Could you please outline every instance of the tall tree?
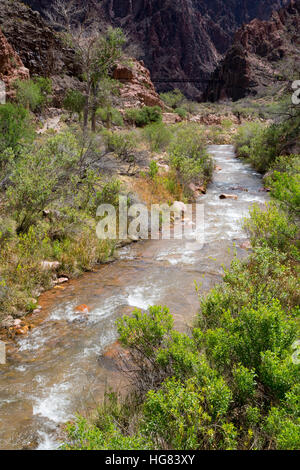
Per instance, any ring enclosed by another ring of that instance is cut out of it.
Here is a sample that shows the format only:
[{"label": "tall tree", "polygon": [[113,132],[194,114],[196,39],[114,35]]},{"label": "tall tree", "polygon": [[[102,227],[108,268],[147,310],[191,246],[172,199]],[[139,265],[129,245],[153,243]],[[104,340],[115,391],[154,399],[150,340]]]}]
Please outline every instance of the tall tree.
[{"label": "tall tree", "polygon": [[91,111],[92,125],[92,130],[96,129],[96,113],[98,100],[97,99],[100,81],[109,77],[116,62],[121,59],[123,47],[127,41],[121,29],[117,29],[109,28],[105,30],[104,25],[95,22],[92,11],[86,5],[78,9],[78,0],[55,0],[52,5],[51,11],[45,13],[53,27],[57,29],[59,33],[66,44],[74,49],[78,61],[82,70],[82,74],[85,84],[85,101],[83,123],[83,129],[87,131],[89,115]]}]

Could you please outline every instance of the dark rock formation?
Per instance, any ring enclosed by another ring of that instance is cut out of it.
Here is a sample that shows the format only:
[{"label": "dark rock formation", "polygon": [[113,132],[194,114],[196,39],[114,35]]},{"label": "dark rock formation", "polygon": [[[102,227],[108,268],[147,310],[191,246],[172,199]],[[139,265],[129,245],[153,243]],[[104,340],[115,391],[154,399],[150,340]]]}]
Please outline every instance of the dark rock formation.
[{"label": "dark rock formation", "polygon": [[265,93],[267,89],[271,91],[277,85],[281,86],[290,79],[289,74],[296,70],[300,71],[300,60],[299,56],[300,40],[300,0],[292,0],[289,5],[274,13],[270,21],[261,21],[256,19],[243,27],[236,33],[234,43],[213,75],[213,81],[208,87],[204,95],[205,100],[214,101],[228,98],[237,100],[250,94],[255,95]]},{"label": "dark rock formation", "polygon": [[5,83],[7,96],[10,96],[14,94],[13,85],[14,80],[23,80],[29,79],[29,70],[25,67],[17,53],[13,49],[6,39],[0,29],[0,79]]},{"label": "dark rock formation", "polygon": [[52,29],[48,27],[45,22],[37,11],[33,11],[25,5],[17,1],[1,0],[0,19],[0,27],[8,41],[20,57],[25,67],[29,69],[31,74],[35,75],[47,76],[63,74],[78,75],[79,71],[75,61],[73,52],[64,46]]},{"label": "dark rock formation", "polygon": [[[111,24],[121,27],[130,34],[132,40],[139,44],[143,52],[142,57],[146,65],[150,69],[152,78],[160,91],[180,87],[190,97],[197,98],[206,85],[207,80],[231,44],[234,32],[244,23],[251,21],[253,18],[268,19],[273,9],[277,9],[286,4],[289,0],[137,0],[85,0],[86,3],[102,21],[104,17]],[[40,10],[51,7],[52,0],[27,0],[28,5]],[[80,4],[84,0],[77,0]]]}]

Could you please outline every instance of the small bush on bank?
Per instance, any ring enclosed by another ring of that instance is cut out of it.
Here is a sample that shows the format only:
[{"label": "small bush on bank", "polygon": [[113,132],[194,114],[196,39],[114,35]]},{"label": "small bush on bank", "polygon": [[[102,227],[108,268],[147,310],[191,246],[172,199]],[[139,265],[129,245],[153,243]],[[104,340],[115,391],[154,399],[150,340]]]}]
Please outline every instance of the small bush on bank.
[{"label": "small bush on bank", "polygon": [[149,165],[149,175],[151,179],[155,179],[156,175],[157,176],[159,169],[157,164],[155,160],[152,160]]},{"label": "small bush on bank", "polygon": [[16,100],[18,104],[34,112],[38,108],[42,108],[48,101],[48,97],[51,93],[52,89],[52,84],[50,79],[45,78],[41,77],[37,77],[36,79],[24,81],[18,80],[14,83],[16,90]]},{"label": "small bush on bank", "polygon": [[85,100],[86,102],[84,95],[80,92],[76,90],[68,90],[64,99],[63,104],[64,108],[70,112],[72,114],[76,113],[79,115],[79,119],[81,119],[81,117],[85,104]]},{"label": "small bush on bank", "polygon": [[258,205],[255,204],[250,211],[250,218],[245,220],[244,226],[251,240],[253,246],[261,246],[266,245],[272,248],[276,248],[286,252],[289,252],[291,240],[295,238],[298,230],[297,226],[292,221],[289,217],[284,214],[281,210],[277,208],[275,204],[270,204],[266,206],[266,210],[261,210]]},{"label": "small bush on bank", "polygon": [[161,122],[162,118],[162,109],[158,106],[150,107],[146,106],[140,109],[130,109],[126,111],[125,116],[127,121],[139,127],[143,127],[149,124],[156,122]]},{"label": "small bush on bank", "polygon": [[211,158],[206,151],[206,141],[199,131],[195,131],[192,127],[188,126],[179,129],[170,147],[170,164],[178,176],[179,181],[183,186],[187,195],[189,192],[189,183],[196,182],[202,185],[206,185],[209,181],[213,172],[213,163]]},{"label": "small bush on bank", "polygon": [[[146,312],[136,310],[132,317],[123,317],[118,323],[121,344],[129,350],[124,364],[127,376],[133,385],[133,392],[121,401],[115,393],[110,395],[109,404],[99,408],[97,419],[89,423],[91,438],[80,428],[81,418],[72,424],[65,445],[75,449],[90,443],[102,450],[111,435],[106,427],[109,422],[115,423],[114,431],[119,435],[116,449],[123,448],[126,437],[132,439],[125,444],[128,449],[137,438],[142,439],[145,445],[155,449],[200,450],[235,449],[243,450],[264,449],[298,449],[300,444],[299,421],[299,379],[300,365],[293,359],[294,343],[299,336],[299,254],[296,243],[297,228],[295,222],[277,206],[271,204],[262,209],[254,205],[245,224],[254,249],[247,260],[234,259],[230,268],[225,270],[223,282],[214,288],[201,300],[197,323],[188,336],[173,329],[173,320],[167,308],[158,306],[152,307]],[[180,147],[181,139],[176,139],[172,148],[179,162],[197,157],[201,148],[194,132]],[[276,161],[277,171],[283,174],[297,167],[297,156],[286,161],[282,158]],[[280,191],[282,197],[289,200],[295,189],[290,185],[288,198]],[[175,137],[181,135],[182,127],[177,127]],[[276,172],[269,177],[276,183]]]},{"label": "small bush on bank", "polygon": [[86,270],[90,270],[96,264],[106,259],[112,253],[115,241],[98,240],[96,233],[96,223],[95,216],[98,205],[102,203],[111,203],[117,205],[120,188],[120,184],[117,180],[101,181],[89,167],[91,144],[82,141],[69,131],[52,136],[22,148],[18,155],[12,154],[7,165],[6,171],[8,186],[1,195],[2,201],[0,219],[0,274],[1,282],[0,305],[0,318],[5,315],[31,311],[35,306],[30,299],[35,298],[40,290],[52,286],[54,273],[47,269],[42,269],[42,262],[46,260],[60,262],[56,274],[62,273],[66,275],[75,276]]},{"label": "small bush on bank", "polygon": [[147,125],[142,132],[150,144],[151,150],[156,152],[161,151],[166,149],[170,143],[172,138],[172,133],[170,129],[163,123],[159,122],[160,123],[155,123]]},{"label": "small bush on bank", "polygon": [[287,156],[282,156],[276,159],[270,170],[268,177],[266,179],[266,185],[270,187],[272,196],[278,201],[280,201],[281,207],[291,213],[298,213],[300,210],[300,155],[285,155]]},{"label": "small bush on bank", "polygon": [[[251,123],[244,124],[243,126],[239,127],[238,131],[235,137],[234,136],[234,140],[236,147],[238,156],[241,157],[247,156],[248,158],[250,155],[250,145],[255,136],[261,132],[263,126],[259,123],[255,122],[251,122]],[[249,150],[248,155],[245,150],[244,151],[243,155],[241,155],[240,150],[242,149],[246,149],[247,147]]]},{"label": "small bush on bank", "polygon": [[185,119],[186,118],[188,113],[186,109],[179,107],[180,108],[175,108],[175,113],[176,113],[183,119]]},{"label": "small bush on bank", "polygon": [[300,114],[297,108],[291,117],[280,122],[265,126],[260,123],[249,123],[240,127],[235,137],[235,142],[238,156],[246,157],[251,164],[260,172],[266,172],[274,163],[279,156],[288,154],[294,152],[292,150],[300,144],[299,136]]},{"label": "small bush on bank", "polygon": [[184,102],[185,98],[184,94],[178,89],[174,89],[173,91],[166,92],[160,94],[160,97],[165,104],[169,107],[174,109],[179,108],[182,103]]},{"label": "small bush on bank", "polygon": [[110,109],[106,108],[101,108],[101,107],[97,109],[96,117],[101,119],[102,122],[107,125],[110,123],[116,126],[122,127],[124,125],[124,121],[122,115],[117,109],[113,108]]},{"label": "small bush on bank", "polygon": [[107,150],[115,153],[118,158],[128,161],[134,159],[134,151],[136,147],[136,134],[132,132],[130,133],[119,133],[106,130],[102,132],[102,134]]},{"label": "small bush on bank", "polygon": [[[20,106],[17,106],[11,103],[8,103],[0,106],[0,151],[2,152],[9,148],[15,152],[17,152],[22,144],[23,144],[33,139],[33,128],[31,124],[29,112],[24,108]],[[3,162],[3,156],[2,154],[1,163]]]}]

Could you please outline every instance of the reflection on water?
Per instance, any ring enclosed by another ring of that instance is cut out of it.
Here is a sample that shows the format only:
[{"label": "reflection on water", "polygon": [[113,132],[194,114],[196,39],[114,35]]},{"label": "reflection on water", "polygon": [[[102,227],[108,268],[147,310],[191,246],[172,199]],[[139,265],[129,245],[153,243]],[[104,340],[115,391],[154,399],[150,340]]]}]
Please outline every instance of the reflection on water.
[{"label": "reflection on water", "polygon": [[[246,216],[249,206],[254,202],[265,203],[267,195],[259,190],[262,186],[260,176],[234,157],[233,146],[211,146],[209,150],[221,170],[216,173],[206,195],[199,199],[198,204],[204,204],[205,216],[205,243],[200,251],[198,245],[187,240],[168,240],[144,241],[121,249],[118,261],[101,267],[97,272],[84,275],[80,280],[73,281],[63,290],[54,290],[42,296],[40,302],[43,306],[44,321],[26,337],[18,339],[15,350],[9,353],[7,365],[0,367],[0,448],[27,448],[52,449],[57,446],[60,425],[73,416],[76,411],[87,411],[94,407],[108,385],[121,389],[125,387],[124,380],[111,360],[101,360],[102,352],[116,340],[115,320],[125,313],[130,313],[134,307],[145,309],[154,304],[167,305],[174,315],[176,327],[184,331],[190,325],[199,305],[193,282],[201,283],[202,292],[206,291],[222,279],[222,263],[229,264],[236,246],[238,256],[247,256],[246,252],[238,247],[245,235],[241,227],[241,219]],[[88,314],[75,311],[76,305],[87,304],[91,310]],[[219,199],[220,193],[235,193],[239,199]]]}]

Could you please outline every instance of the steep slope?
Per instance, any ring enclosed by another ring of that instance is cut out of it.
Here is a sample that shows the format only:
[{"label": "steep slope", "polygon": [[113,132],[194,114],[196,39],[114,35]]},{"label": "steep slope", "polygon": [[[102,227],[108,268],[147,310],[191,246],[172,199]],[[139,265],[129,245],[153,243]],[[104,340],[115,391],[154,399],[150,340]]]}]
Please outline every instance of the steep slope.
[{"label": "steep slope", "polygon": [[8,0],[0,0],[1,5],[0,14],[0,27],[9,42],[21,58],[25,66],[29,69],[32,74],[42,75],[67,74],[76,76],[78,72],[72,51],[64,46],[51,28],[48,27],[38,12],[33,11],[21,2],[16,1],[12,2]]},{"label": "steep slope", "polygon": [[[85,2],[102,21],[104,17],[110,24],[123,27],[131,36],[133,41],[139,44],[143,52],[141,56],[160,90],[171,89],[179,85],[190,97],[199,98],[199,92],[205,88],[205,81],[216,67],[222,57],[231,44],[234,32],[244,23],[250,21],[254,18],[269,19],[273,9],[277,9],[286,4],[289,0],[159,0],[89,0]],[[53,0],[26,0],[29,5],[41,11],[45,8],[50,8]],[[77,1],[82,4],[82,0]]]},{"label": "steep slope", "polygon": [[290,4],[273,14],[271,21],[261,21],[256,19],[236,32],[234,43],[227,53],[224,59],[213,75],[213,80],[204,94],[205,100],[214,101],[229,98],[235,100],[242,98],[249,94],[256,95],[274,91],[292,78],[293,71],[300,71],[300,0],[292,0]]},{"label": "steep slope", "polygon": [[[18,55],[7,41],[0,29],[0,78],[5,84],[7,96],[13,95],[13,88],[12,86],[14,81],[20,79],[29,79],[29,70],[25,68],[23,63]],[[1,95],[0,98],[4,99]]]},{"label": "steep slope", "polygon": [[[80,68],[76,62],[73,51],[65,47],[54,30],[49,28],[39,13],[18,2],[12,2],[8,0],[1,0],[0,25],[6,37],[0,32],[0,79],[5,81],[9,92],[9,85],[15,78],[29,78],[29,72],[33,75],[47,76],[52,78],[54,99],[53,104],[60,108],[66,89],[82,89]],[[114,72],[114,78],[122,82],[119,99],[121,107],[140,107],[146,105],[152,106],[156,105],[163,106],[151,80],[149,71],[144,66],[143,62],[131,60],[131,65],[119,65]]]}]

